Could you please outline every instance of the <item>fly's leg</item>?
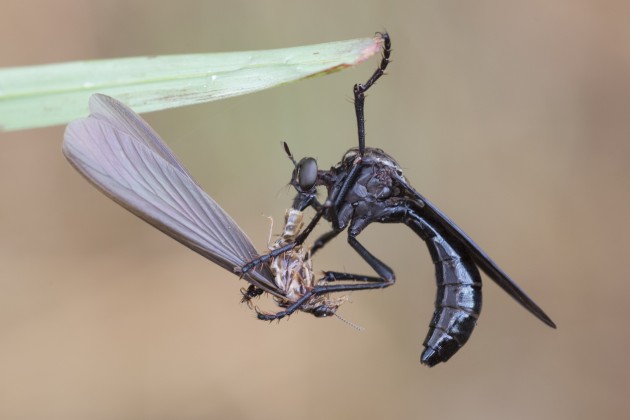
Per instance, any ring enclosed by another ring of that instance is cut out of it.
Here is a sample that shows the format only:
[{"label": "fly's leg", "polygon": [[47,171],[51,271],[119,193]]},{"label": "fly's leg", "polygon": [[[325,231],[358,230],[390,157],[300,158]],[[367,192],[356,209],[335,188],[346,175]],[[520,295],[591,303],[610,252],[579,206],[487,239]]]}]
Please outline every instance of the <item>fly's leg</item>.
[{"label": "fly's leg", "polygon": [[363,156],[365,149],[365,128],[364,107],[365,93],[384,73],[386,68],[390,61],[389,59],[391,51],[391,42],[388,33],[379,33],[383,41],[383,48],[382,59],[379,66],[367,82],[363,84],[356,84],[354,87],[354,99],[358,130],[359,150],[361,156]]},{"label": "fly's leg", "polygon": [[362,166],[361,161],[365,151],[365,122],[364,111],[365,93],[384,73],[390,61],[389,59],[391,52],[391,42],[388,33],[379,33],[383,41],[383,49],[382,58],[379,66],[365,84],[355,84],[353,89],[354,95],[354,100],[357,123],[359,150],[360,157],[350,171],[337,195],[334,199],[329,201],[329,208],[328,217],[332,224],[334,230],[340,230],[337,212],[339,205],[345,198],[348,191],[354,184]]},{"label": "fly's leg", "polygon": [[386,287],[395,283],[395,276],[392,269],[385,264],[373,255],[356,239],[355,234],[351,229],[348,236],[348,242],[353,249],[364,259],[387,285]]},{"label": "fly's leg", "polygon": [[342,230],[340,226],[337,210],[342,202],[344,201],[350,188],[354,185],[362,167],[363,167],[361,160],[357,161],[343,181],[342,185],[335,196],[330,198],[324,203],[323,207],[328,209],[328,219],[331,223],[334,231],[339,232]]},{"label": "fly's leg", "polygon": [[[382,58],[379,66],[365,84],[355,84],[353,89],[354,93],[354,100],[357,123],[359,147],[359,154],[362,159],[365,149],[365,122],[364,111],[365,93],[384,73],[390,61],[389,59],[391,52],[391,42],[388,33],[379,33],[383,41],[383,49]],[[328,217],[335,231],[341,231],[337,213],[339,206],[345,199],[348,192],[355,182],[362,168],[361,159],[359,158],[344,180],[342,185],[335,197],[330,197],[324,205],[328,210]]]},{"label": "fly's leg", "polygon": [[342,272],[326,271],[323,276],[319,281],[327,282],[342,281],[352,281],[363,282],[370,283],[368,282],[382,283],[383,279],[380,277],[355,274],[348,273]]},{"label": "fly's leg", "polygon": [[375,282],[358,284],[330,285],[317,286],[310,290],[294,303],[287,307],[287,309],[273,314],[259,313],[257,315],[258,319],[267,321],[278,320],[290,315],[294,312],[299,309],[313,297],[319,295],[339,292],[343,292],[360,290],[381,289],[389,286],[393,284],[395,280],[388,281],[384,281],[380,278],[381,282]]},{"label": "fly's leg", "polygon": [[338,231],[332,230],[320,236],[314,243],[310,250],[311,256],[315,254],[318,250],[322,248],[331,240],[337,236],[340,232]]}]

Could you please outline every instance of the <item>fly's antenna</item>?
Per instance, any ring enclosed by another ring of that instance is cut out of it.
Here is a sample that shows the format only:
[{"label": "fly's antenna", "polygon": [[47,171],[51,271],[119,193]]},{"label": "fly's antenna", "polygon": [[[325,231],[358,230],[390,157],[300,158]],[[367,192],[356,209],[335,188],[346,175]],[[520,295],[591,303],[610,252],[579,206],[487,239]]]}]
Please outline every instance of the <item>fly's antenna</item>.
[{"label": "fly's antenna", "polygon": [[340,320],[354,329],[359,332],[361,332],[365,331],[365,328],[356,324],[352,323],[351,321],[347,320],[339,315],[335,313],[334,315]]},{"label": "fly's antenna", "polygon": [[282,142],[285,152],[293,164],[294,166],[293,172],[291,177],[291,181],[286,185],[288,186],[292,186],[296,188],[297,188],[297,179],[296,179],[299,168],[298,167],[298,163],[294,158],[291,152],[287,143],[288,142]]},{"label": "fly's antenna", "polygon": [[285,152],[290,160],[291,160],[295,167],[297,167],[297,163],[292,154],[287,143],[283,141],[283,145]]}]

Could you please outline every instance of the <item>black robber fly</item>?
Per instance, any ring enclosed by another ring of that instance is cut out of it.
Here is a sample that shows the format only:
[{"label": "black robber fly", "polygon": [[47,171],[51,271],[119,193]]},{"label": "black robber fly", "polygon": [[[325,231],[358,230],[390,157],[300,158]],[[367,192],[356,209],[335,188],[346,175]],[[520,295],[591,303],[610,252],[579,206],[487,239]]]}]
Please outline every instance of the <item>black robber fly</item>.
[{"label": "black robber fly", "polygon": [[[393,270],[367,250],[356,238],[371,223],[403,223],[411,228],[427,245],[436,268],[437,292],[435,307],[428,334],[424,342],[425,349],[420,361],[429,366],[446,361],[464,345],[472,333],[480,313],[482,300],[479,267],[513,298],[548,326],[555,328],[555,324],[533,300],[462,230],[448,217],[410,185],[396,161],[382,150],[365,146],[364,109],[365,92],[382,76],[389,62],[391,43],[387,33],[381,35],[383,43],[383,55],[380,65],[367,82],[354,85],[354,100],[358,129],[358,146],[346,152],[339,163],[328,171],[318,170],[316,159],[308,157],[296,163],[291,182],[297,191],[292,207],[301,212],[311,206],[316,212],[311,222],[292,242],[256,259],[240,268],[241,273],[251,273],[254,267],[301,245],[322,218],[330,222],[332,230],[317,239],[311,250],[312,254],[347,228],[349,244],[372,268],[378,276],[368,276],[328,271],[324,274],[326,281],[312,288],[284,310],[275,314],[259,314],[259,319],[270,320],[282,318],[299,309],[315,295],[357,290],[380,289],[394,285],[395,277]],[[320,186],[325,187],[328,193],[325,203],[318,202],[315,189]],[[330,284],[338,281],[345,281],[338,284]],[[291,155],[285,143],[287,154]]]},{"label": "black robber fly", "polygon": [[[89,181],[103,193],[134,214],[191,249],[231,272],[259,255],[250,240],[231,217],[198,185],[168,147],[146,122],[121,102],[100,93],[89,98],[90,116],[70,123],[64,134],[63,152],[71,164]],[[291,307],[298,299],[301,303],[300,309],[319,317],[332,315],[345,298],[329,299],[324,293],[310,294],[310,290],[320,283],[314,276],[308,253],[299,246],[272,259],[270,264],[262,264],[260,268],[243,276],[252,286],[243,293],[245,302],[265,292],[272,294],[281,308]],[[302,213],[292,210],[286,220],[281,240],[273,246],[278,247],[297,237],[302,227]],[[301,298],[308,293],[309,299]]]}]

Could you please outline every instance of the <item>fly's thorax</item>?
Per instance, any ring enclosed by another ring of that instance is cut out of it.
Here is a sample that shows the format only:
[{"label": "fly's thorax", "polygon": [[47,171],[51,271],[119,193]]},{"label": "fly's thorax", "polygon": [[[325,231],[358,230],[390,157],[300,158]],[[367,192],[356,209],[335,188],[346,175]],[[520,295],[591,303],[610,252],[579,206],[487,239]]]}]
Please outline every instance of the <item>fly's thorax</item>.
[{"label": "fly's thorax", "polygon": [[336,211],[340,229],[344,229],[351,224],[355,225],[362,220],[371,219],[377,219],[381,213],[386,213],[389,208],[405,198],[401,197],[404,192],[399,181],[404,180],[402,170],[395,160],[380,149],[374,148],[366,148],[365,152],[361,158],[357,148],[347,151],[342,160],[334,169],[337,173],[339,180],[331,189],[331,197],[339,194],[344,185],[344,181],[354,166],[359,165],[359,171]]},{"label": "fly's thorax", "polygon": [[[387,167],[396,172],[402,177],[402,170],[400,166],[393,157],[392,157],[379,148],[366,147],[361,160],[366,165],[374,165]],[[359,148],[350,148],[344,155],[340,163],[334,168],[341,171],[351,169],[360,157]]]},{"label": "fly's thorax", "polygon": [[[379,148],[366,148],[365,152],[361,160],[361,169],[346,198],[347,204],[356,206],[361,202],[371,203],[384,201],[401,194],[400,184],[399,180],[404,180],[403,172],[401,168],[393,158]],[[341,163],[335,168],[342,173],[348,174],[359,158],[359,153],[358,149],[350,149],[344,156]],[[340,189],[344,181],[340,181],[334,188]]]}]

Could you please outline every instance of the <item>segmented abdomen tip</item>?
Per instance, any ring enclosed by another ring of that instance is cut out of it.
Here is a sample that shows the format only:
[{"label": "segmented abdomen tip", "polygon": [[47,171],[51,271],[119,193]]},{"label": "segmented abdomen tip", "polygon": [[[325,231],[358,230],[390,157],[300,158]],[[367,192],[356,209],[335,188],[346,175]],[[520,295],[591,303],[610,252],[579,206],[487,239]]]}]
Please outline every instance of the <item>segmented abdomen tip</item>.
[{"label": "segmented abdomen tip", "polygon": [[429,347],[427,347],[424,351],[421,356],[420,362],[425,365],[429,367],[433,367],[434,366],[442,361],[437,351]]}]

